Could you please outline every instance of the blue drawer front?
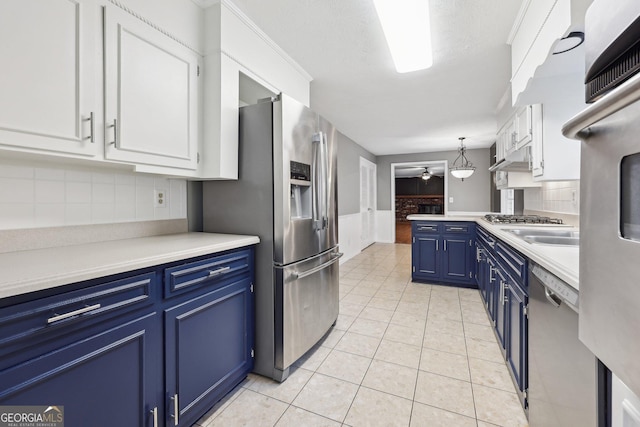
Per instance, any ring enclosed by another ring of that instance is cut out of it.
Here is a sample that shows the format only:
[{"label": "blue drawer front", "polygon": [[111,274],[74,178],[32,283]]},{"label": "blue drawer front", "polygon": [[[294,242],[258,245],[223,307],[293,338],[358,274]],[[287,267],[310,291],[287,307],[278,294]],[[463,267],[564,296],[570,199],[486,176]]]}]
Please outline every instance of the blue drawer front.
[{"label": "blue drawer front", "polygon": [[242,250],[225,255],[215,256],[201,260],[187,263],[165,269],[164,274],[164,287],[165,297],[183,294],[190,291],[204,287],[210,288],[212,286],[221,285],[226,283],[242,274],[246,275],[250,273],[251,264],[252,262],[250,250]]}]

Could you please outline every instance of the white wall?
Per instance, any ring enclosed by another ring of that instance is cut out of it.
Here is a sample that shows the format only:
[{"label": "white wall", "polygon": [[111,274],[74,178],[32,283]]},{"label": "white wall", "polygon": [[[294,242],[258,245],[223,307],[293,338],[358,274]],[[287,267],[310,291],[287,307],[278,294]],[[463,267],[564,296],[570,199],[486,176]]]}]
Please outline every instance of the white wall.
[{"label": "white wall", "polygon": [[[170,179],[110,169],[100,169],[93,167],[71,167],[49,163],[40,163],[16,161],[8,161],[4,159],[0,161],[0,230],[87,224],[96,224],[167,219],[187,218],[186,180]],[[165,190],[165,207],[155,207],[155,189]]]}]

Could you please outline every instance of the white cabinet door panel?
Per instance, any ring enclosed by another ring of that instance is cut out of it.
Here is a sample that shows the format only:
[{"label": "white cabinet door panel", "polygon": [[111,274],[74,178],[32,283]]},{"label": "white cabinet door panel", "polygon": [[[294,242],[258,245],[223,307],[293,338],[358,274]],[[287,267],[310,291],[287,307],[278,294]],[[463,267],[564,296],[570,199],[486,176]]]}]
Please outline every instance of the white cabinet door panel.
[{"label": "white cabinet door panel", "polygon": [[[106,116],[106,139],[105,156],[109,159],[134,163],[189,169],[197,168],[198,112],[198,95],[197,88],[199,56],[188,48],[114,6],[108,4],[105,12]],[[116,119],[116,128],[112,126]]]},{"label": "white cabinet door panel", "polygon": [[95,36],[100,31],[96,6],[92,1],[74,0],[3,0],[0,4],[0,55],[2,62],[0,85],[0,145],[16,146],[31,149],[64,152],[91,156],[97,153],[97,144],[91,144],[91,123],[87,120],[92,112],[97,113],[97,103],[96,91],[100,86],[95,73],[100,60],[99,44]]}]

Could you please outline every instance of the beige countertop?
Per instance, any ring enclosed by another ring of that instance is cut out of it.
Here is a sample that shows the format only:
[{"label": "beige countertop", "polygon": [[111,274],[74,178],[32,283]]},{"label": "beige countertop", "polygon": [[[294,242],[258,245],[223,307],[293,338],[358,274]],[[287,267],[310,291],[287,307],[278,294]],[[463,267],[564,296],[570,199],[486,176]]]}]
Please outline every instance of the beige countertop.
[{"label": "beige countertop", "polygon": [[259,237],[253,236],[207,233],[181,233],[167,235],[136,238],[41,249],[19,251],[0,254],[0,298],[8,297],[129,271],[247,246],[259,243]]},{"label": "beige countertop", "polygon": [[475,222],[489,232],[525,256],[561,279],[579,291],[579,246],[559,246],[528,243],[506,230],[517,228],[547,228],[551,227],[574,230],[578,229],[570,226],[549,225],[497,224],[492,224],[480,217],[474,216],[423,215],[418,214],[406,216],[410,220],[445,221],[470,221]]}]

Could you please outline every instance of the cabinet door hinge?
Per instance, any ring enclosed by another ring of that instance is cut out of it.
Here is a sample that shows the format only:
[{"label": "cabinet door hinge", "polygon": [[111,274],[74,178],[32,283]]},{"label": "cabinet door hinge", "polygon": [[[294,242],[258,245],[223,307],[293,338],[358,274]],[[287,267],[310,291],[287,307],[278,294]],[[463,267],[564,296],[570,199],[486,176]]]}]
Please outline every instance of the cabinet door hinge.
[{"label": "cabinet door hinge", "polygon": [[250,285],[250,292],[253,293],[254,291],[254,285],[252,282]]},{"label": "cabinet door hinge", "polygon": [[415,274],[416,268],[415,270],[415,266],[412,266],[412,272],[414,272]]},{"label": "cabinet door hinge", "polygon": [[473,278],[472,274],[474,273],[470,272],[469,273],[469,277],[472,278]]},{"label": "cabinet door hinge", "polygon": [[198,151],[197,156],[197,162],[199,165],[200,161],[200,154]]},{"label": "cabinet door hinge", "polygon": [[251,357],[253,358],[255,357],[255,353],[253,347],[251,350]]},{"label": "cabinet door hinge", "polygon": [[200,76],[200,67],[198,64],[197,69],[197,76]]},{"label": "cabinet door hinge", "polygon": [[528,318],[529,305],[528,307],[528,305],[523,308],[523,315]]},{"label": "cabinet door hinge", "polygon": [[413,243],[415,243],[415,237],[413,237],[412,240]]}]

